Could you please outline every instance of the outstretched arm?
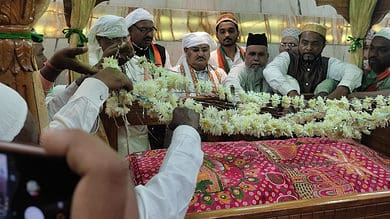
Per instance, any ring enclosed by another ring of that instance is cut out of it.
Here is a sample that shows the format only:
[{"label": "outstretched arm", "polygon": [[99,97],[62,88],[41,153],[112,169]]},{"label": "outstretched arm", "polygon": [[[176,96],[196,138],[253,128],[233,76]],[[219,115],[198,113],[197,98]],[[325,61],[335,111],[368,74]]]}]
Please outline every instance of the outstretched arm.
[{"label": "outstretched arm", "polygon": [[174,118],[172,122],[169,126],[174,130],[171,143],[169,147],[165,158],[158,174],[153,177],[145,186],[140,185],[136,186],[137,200],[139,210],[140,218],[162,218],[171,219],[184,218],[190,201],[195,190],[197,176],[201,165],[203,161],[203,153],[201,149],[201,141],[197,129],[199,125],[199,114],[185,108],[176,108],[174,111]]}]

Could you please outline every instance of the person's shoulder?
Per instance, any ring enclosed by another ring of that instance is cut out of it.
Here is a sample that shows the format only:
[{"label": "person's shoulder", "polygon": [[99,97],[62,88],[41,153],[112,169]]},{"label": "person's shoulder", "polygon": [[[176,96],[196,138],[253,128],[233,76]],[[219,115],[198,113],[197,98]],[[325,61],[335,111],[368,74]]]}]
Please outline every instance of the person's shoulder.
[{"label": "person's shoulder", "polygon": [[162,49],[165,50],[165,47],[157,43],[153,42],[153,43],[158,49]]},{"label": "person's shoulder", "polygon": [[218,48],[210,52],[211,57],[212,56],[216,54],[218,49],[220,48],[218,46]]},{"label": "person's shoulder", "polygon": [[246,73],[245,62],[238,64],[232,67],[229,72],[228,76],[236,77],[238,76]]},{"label": "person's shoulder", "polygon": [[209,65],[213,71],[217,71],[222,74],[227,75],[227,74],[224,69],[221,68],[217,66],[210,64]]},{"label": "person's shoulder", "polygon": [[245,69],[245,62],[242,62],[238,64],[233,66],[230,71],[230,72],[235,71],[241,71]]}]

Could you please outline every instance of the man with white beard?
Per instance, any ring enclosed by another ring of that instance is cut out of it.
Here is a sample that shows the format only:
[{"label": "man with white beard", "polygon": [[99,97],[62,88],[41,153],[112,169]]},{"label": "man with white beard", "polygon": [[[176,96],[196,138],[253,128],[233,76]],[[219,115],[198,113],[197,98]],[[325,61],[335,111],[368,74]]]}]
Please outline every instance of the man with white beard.
[{"label": "man with white beard", "polygon": [[261,34],[255,34],[249,33],[247,40],[245,56],[245,62],[238,65],[232,68],[226,79],[223,83],[224,87],[229,87],[233,86],[236,92],[243,90],[246,92],[250,91],[257,92],[270,92],[272,91],[270,87],[263,77],[263,71],[268,61],[269,54],[267,48],[267,38],[265,33]]}]

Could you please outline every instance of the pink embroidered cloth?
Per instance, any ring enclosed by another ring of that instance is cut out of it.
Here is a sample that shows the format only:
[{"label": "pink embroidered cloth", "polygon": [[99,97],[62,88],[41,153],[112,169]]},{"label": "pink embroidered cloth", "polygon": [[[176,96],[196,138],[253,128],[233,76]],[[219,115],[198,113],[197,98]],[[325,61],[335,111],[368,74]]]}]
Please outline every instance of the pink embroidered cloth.
[{"label": "pink embroidered cloth", "polygon": [[[327,196],[335,196],[345,194],[386,190],[390,187],[390,160],[363,145],[352,142],[331,140],[324,138],[295,138],[284,140],[245,141],[225,142],[203,142],[204,160],[197,179],[197,186],[189,206],[188,213],[231,208],[301,199],[308,199]],[[130,168],[133,173],[136,184],[145,184],[157,173],[167,150],[152,150],[139,153],[134,153],[129,155]]]}]

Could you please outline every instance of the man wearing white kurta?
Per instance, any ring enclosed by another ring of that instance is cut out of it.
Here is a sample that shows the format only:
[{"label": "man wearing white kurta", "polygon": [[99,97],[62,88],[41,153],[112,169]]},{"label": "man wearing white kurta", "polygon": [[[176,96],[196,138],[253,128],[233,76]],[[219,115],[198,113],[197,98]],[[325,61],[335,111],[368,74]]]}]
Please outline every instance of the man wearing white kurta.
[{"label": "man wearing white kurta", "polygon": [[[197,131],[199,127],[199,115],[195,111],[177,107],[174,111],[173,120],[170,125],[173,130],[172,140],[158,174],[157,174],[145,185],[140,185],[135,187],[136,196],[139,215],[141,219],[155,219],[153,218],[175,219],[184,218],[188,208],[189,203],[195,190],[197,177],[201,165],[203,161],[203,153],[201,149],[201,143],[200,136]],[[0,99],[3,105],[0,108],[1,117],[0,118],[0,140],[10,142],[15,140],[20,137],[19,133],[23,130],[23,134],[33,134],[31,131],[26,133],[25,125],[28,115],[27,102],[14,90],[0,82]],[[67,107],[80,107],[84,105],[83,101],[92,103],[91,106],[98,110],[100,103],[92,104],[99,100],[93,100],[96,96],[85,97],[81,97],[81,93],[84,88],[88,90],[87,87],[80,86],[80,90],[76,90],[75,97],[76,102],[64,106]],[[28,143],[35,138],[37,144],[38,140],[37,132],[35,137],[23,138],[24,142]],[[98,79],[87,79],[82,83],[86,86]],[[108,88],[102,81],[102,87],[106,89],[105,95],[108,96]],[[66,125],[61,127],[58,126],[54,129],[67,129]],[[70,119],[81,118],[84,114],[78,114],[78,116]],[[108,200],[101,200],[102,204]],[[97,113],[93,114],[96,118]]]},{"label": "man wearing white kurta", "polygon": [[217,66],[221,68],[228,74],[233,67],[244,62],[245,50],[241,46],[237,45],[237,41],[239,38],[240,33],[238,27],[238,20],[234,14],[229,12],[221,14],[217,19],[216,24],[216,33],[220,46],[215,50],[211,52],[209,63],[212,65]]},{"label": "man wearing white kurta", "polygon": [[263,70],[267,63],[269,55],[267,49],[267,38],[265,34],[255,34],[249,33],[247,40],[245,58],[245,63],[242,63],[232,68],[226,79],[223,83],[224,87],[229,87],[233,86],[235,88],[236,94],[242,90],[246,92],[252,91],[253,92],[271,92],[270,88],[263,76]]},{"label": "man wearing white kurta", "polygon": [[[342,96],[346,96],[356,88],[360,86],[362,77],[362,71],[355,65],[343,62],[335,58],[322,57],[321,54],[325,45],[326,27],[322,25],[314,23],[310,23],[303,26],[300,36],[298,54],[283,52],[278,55],[264,70],[264,76],[270,86],[283,95],[295,96],[301,93],[313,93],[318,85],[324,81],[338,81],[337,88],[333,90],[331,85],[322,87],[323,90],[317,93],[327,93],[329,98],[338,98]],[[297,83],[292,83],[289,77],[295,78]]]},{"label": "man wearing white kurta", "polygon": [[[128,36],[127,24],[125,18],[112,15],[106,15],[99,18],[92,26],[88,35],[89,40],[89,45],[92,49],[89,54],[91,63],[94,64],[97,60],[101,60],[106,50],[111,49],[113,44],[118,44],[122,38]],[[148,130],[146,125],[131,125],[126,128],[122,127],[118,128],[118,153],[124,156],[131,152],[144,151],[150,148],[148,136]],[[138,56],[135,56],[123,65],[126,74],[135,84],[139,81],[143,81],[145,76],[143,70],[137,64]],[[110,41],[106,39],[116,39]],[[101,44],[105,43],[109,45]]]},{"label": "man wearing white kurta", "polygon": [[191,80],[191,84],[189,89],[190,95],[196,95],[196,91],[195,87],[198,81],[211,81],[214,85],[215,88],[217,84],[221,84],[225,80],[227,75],[224,70],[215,66],[208,64],[210,56],[210,50],[216,48],[216,43],[208,33],[204,32],[194,32],[183,35],[182,44],[183,53],[176,66],[172,70],[181,74]]}]

